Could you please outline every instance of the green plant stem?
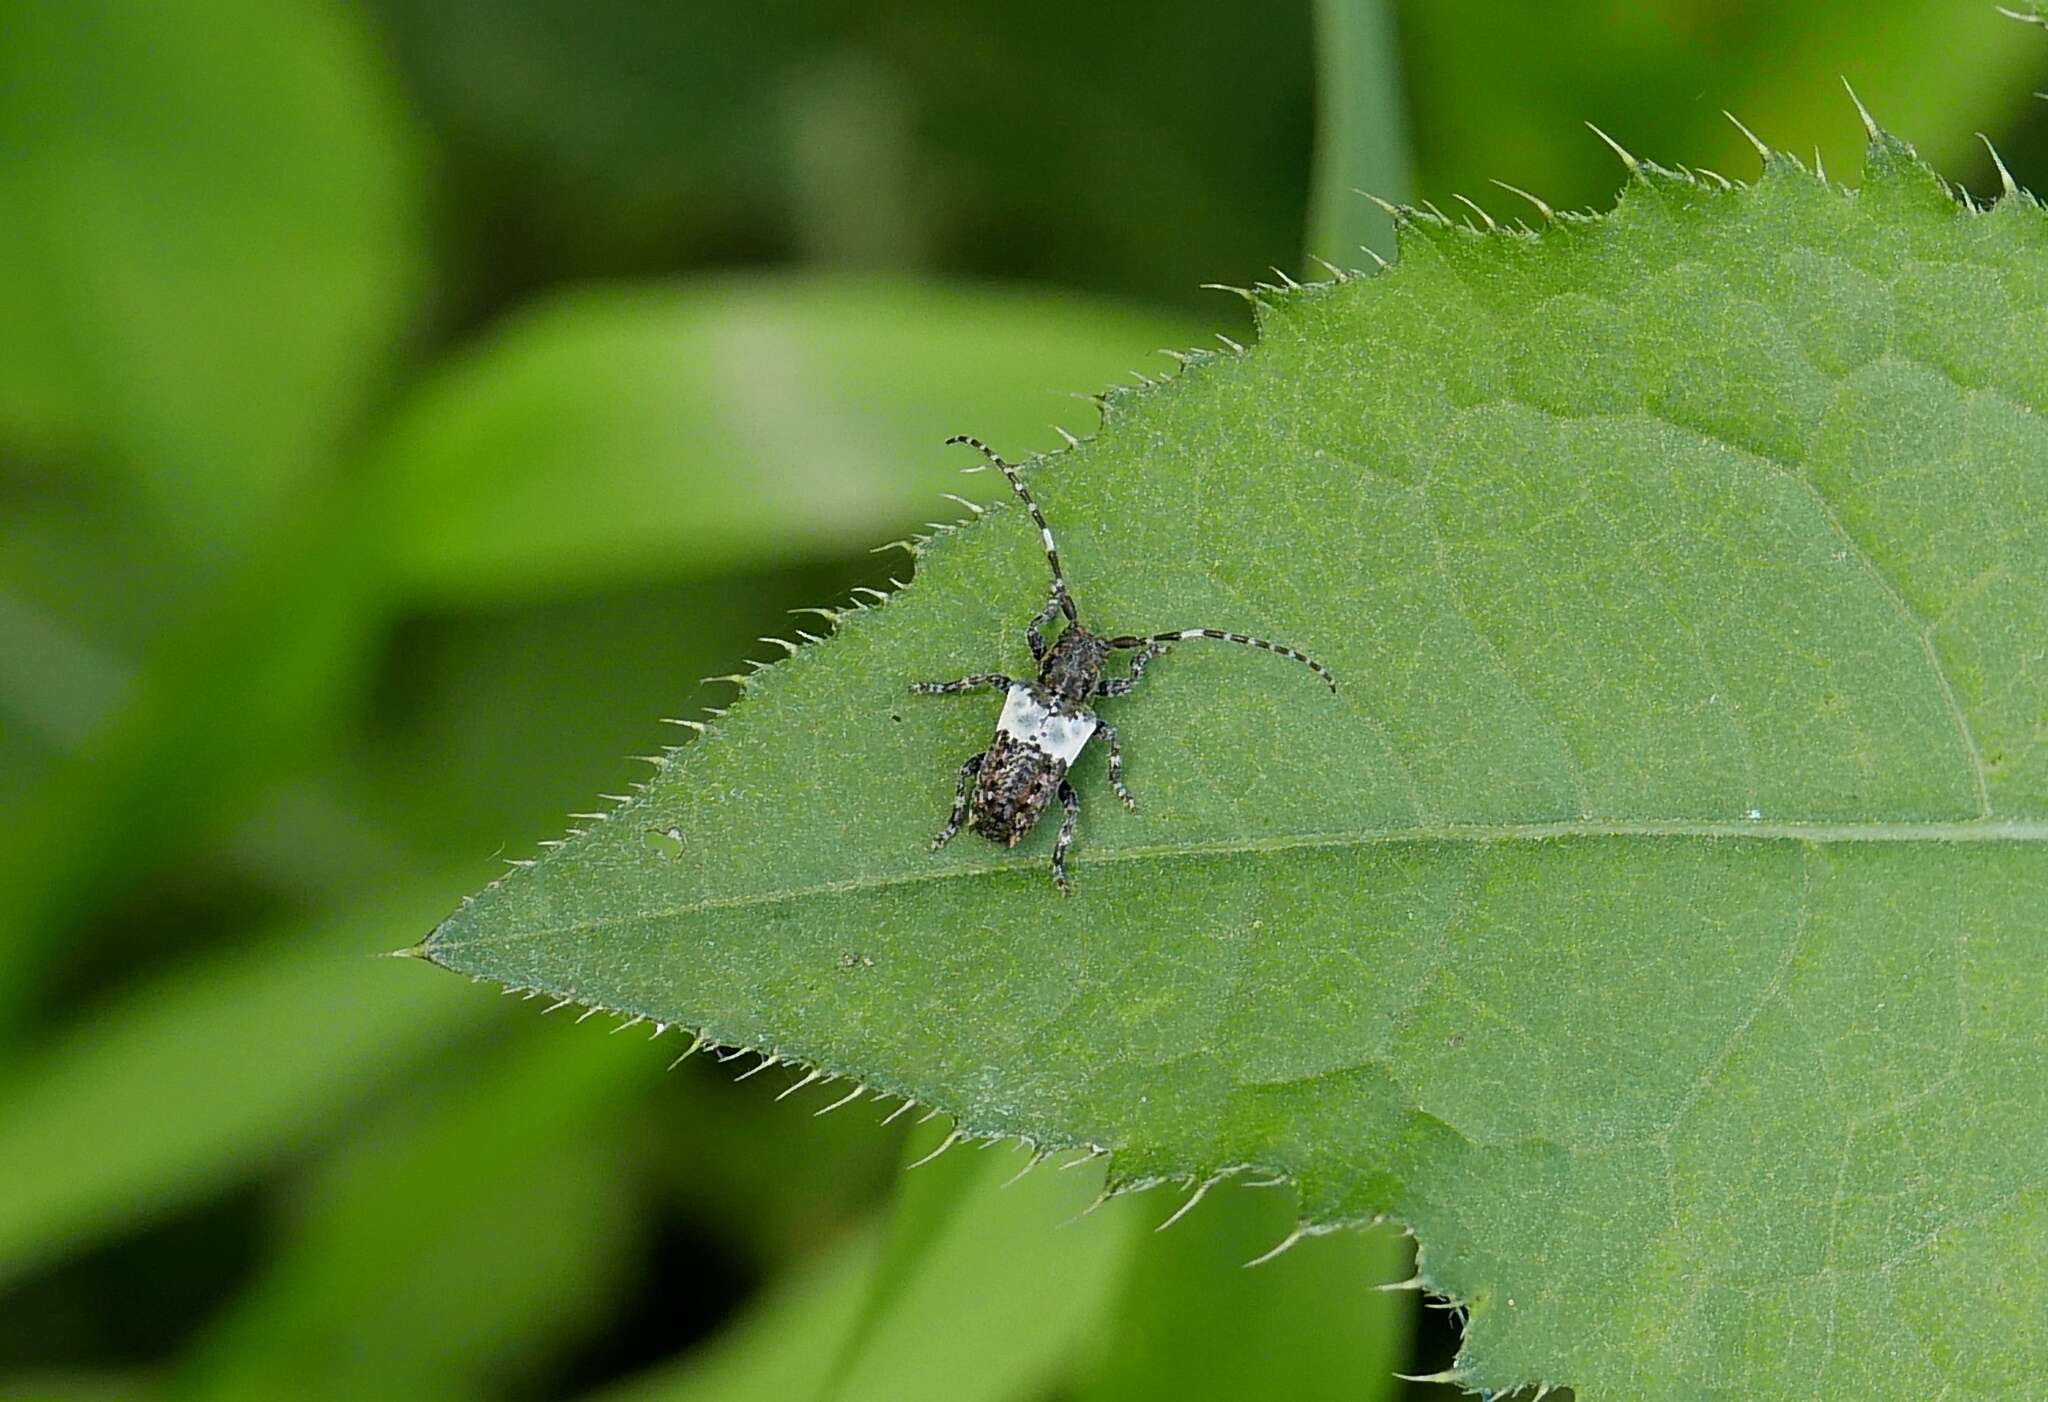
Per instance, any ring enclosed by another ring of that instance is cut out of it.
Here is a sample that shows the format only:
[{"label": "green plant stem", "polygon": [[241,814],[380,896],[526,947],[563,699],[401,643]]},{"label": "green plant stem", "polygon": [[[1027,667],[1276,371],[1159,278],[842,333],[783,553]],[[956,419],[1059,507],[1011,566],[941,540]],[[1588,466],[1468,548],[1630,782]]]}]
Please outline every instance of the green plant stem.
[{"label": "green plant stem", "polygon": [[1307,253],[1346,268],[1358,264],[1360,245],[1389,258],[1394,251],[1391,219],[1356,192],[1362,190],[1397,203],[1408,198],[1411,176],[1407,128],[1399,78],[1399,55],[1394,17],[1386,0],[1319,0],[1316,6],[1317,114]]}]

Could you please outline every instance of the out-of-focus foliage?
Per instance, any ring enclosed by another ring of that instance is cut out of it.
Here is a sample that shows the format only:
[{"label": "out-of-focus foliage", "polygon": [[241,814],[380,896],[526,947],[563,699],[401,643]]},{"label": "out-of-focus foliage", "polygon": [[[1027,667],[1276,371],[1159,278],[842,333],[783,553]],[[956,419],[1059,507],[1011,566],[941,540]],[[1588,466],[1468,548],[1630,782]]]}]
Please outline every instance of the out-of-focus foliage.
[{"label": "out-of-focus foliage", "polygon": [[160,5],[87,0],[13,7],[0,48],[0,327],[0,422],[15,447],[28,446],[106,473],[189,551],[232,545],[320,472],[391,372],[396,337],[416,313],[426,195],[417,122],[377,50],[379,37],[356,7],[246,0]]},{"label": "out-of-focus foliage", "polygon": [[1157,348],[1193,338],[1190,325],[1133,309],[923,283],[812,278],[787,282],[761,276],[589,292],[537,309],[422,392],[401,417],[380,465],[391,484],[396,584],[412,599],[434,603],[556,593],[671,574],[695,577],[843,554],[873,544],[878,530],[945,508],[941,493],[966,488],[982,499],[1008,490],[993,474],[974,485],[961,481],[962,460],[931,451],[930,423],[947,412],[1008,443],[1053,445],[1047,419],[1093,417],[1048,386],[1083,392],[1117,353],[1161,369]]},{"label": "out-of-focus foliage", "polygon": [[[848,7],[392,0],[99,0],[13,6],[0,29],[0,1378],[9,1398],[306,1395],[553,1399],[673,1377],[798,1378],[866,1307],[898,1184],[898,1135],[866,1101],[814,1121],[765,1074],[734,1087],[653,1047],[369,955],[414,940],[436,909],[601,792],[626,792],[671,715],[696,714],[807,605],[832,605],[907,568],[875,546],[992,489],[936,447],[944,433],[977,430],[1019,455],[1093,427],[1090,407],[1059,396],[1127,378],[1157,346],[1246,330],[1243,309],[1196,287],[1301,268],[1318,72],[1309,6],[1217,0],[987,9],[898,0]],[[1851,149],[1835,74],[1974,188],[1990,188],[1969,133],[1989,129],[2022,180],[2048,169],[2026,93],[2047,85],[2042,37],[1975,6],[1701,4],[1543,9],[1495,1],[1399,6],[1394,17],[1416,195],[1444,201],[1497,175],[1563,204],[1601,202],[1620,174],[1580,118],[1670,162],[1734,163],[1728,106],[1784,148]],[[1051,1337],[1012,1395],[1130,1396],[1132,1359],[1199,1357],[1171,1333],[1220,1312],[1282,1349],[1286,1320],[1231,1305],[1241,1208],[1209,1201],[1160,1239],[1129,1230],[1112,1251],[1041,1233],[993,1192],[1035,1274],[1003,1282],[1017,1301],[1093,1270],[1091,1327]],[[1318,1377],[1383,1376],[1416,1315],[1404,1307],[1330,1354]],[[967,1193],[932,1238],[973,1282],[981,1196]],[[1408,1371],[1442,1365],[1449,1343],[1434,1314]],[[1397,1271],[1359,1246],[1358,1289]]]}]

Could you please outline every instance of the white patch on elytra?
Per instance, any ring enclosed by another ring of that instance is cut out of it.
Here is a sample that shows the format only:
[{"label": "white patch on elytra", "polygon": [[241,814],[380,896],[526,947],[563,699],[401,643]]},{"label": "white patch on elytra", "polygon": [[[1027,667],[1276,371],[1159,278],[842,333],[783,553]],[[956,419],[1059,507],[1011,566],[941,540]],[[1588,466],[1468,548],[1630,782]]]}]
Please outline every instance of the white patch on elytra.
[{"label": "white patch on elytra", "polygon": [[1043,696],[1026,683],[1011,686],[998,723],[1000,733],[1033,747],[1071,767],[1100,724],[1090,714],[1048,708]]}]

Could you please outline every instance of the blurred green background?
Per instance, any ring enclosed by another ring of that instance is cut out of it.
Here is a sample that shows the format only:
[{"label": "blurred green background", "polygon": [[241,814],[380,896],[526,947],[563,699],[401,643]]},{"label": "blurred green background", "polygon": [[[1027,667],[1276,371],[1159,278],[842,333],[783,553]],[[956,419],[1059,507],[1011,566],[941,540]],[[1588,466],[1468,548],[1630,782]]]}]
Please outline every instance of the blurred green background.
[{"label": "blurred green background", "polygon": [[1173,1186],[1087,1214],[1100,1166],[1028,1174],[1012,1149],[962,1150],[902,1173],[939,1131],[813,1086],[778,1104],[792,1072],[669,1060],[681,1049],[370,954],[416,941],[459,896],[633,778],[642,755],[731,693],[718,681],[857,588],[886,590],[906,558],[870,550],[991,491],[938,441],[971,430],[1018,457],[1095,426],[1085,391],[1169,364],[1155,350],[1249,331],[1243,306],[1198,284],[1264,280],[1388,235],[1346,187],[1525,215],[1496,177],[1564,206],[1605,205],[1620,175],[1583,120],[1648,157],[1750,176],[1755,159],[1720,111],[1852,178],[1861,138],[1838,78],[1966,188],[1996,191],[1981,129],[2024,183],[2048,168],[2048,43],[1977,2],[1420,0],[1395,6],[1144,0],[969,8],[920,0],[698,7],[645,0],[17,0],[0,11],[0,1157],[0,1398],[216,1398],[1380,1398],[1449,1360],[1457,1319],[1369,1285],[1407,1277],[1408,1243],[1390,1233],[1312,1239],[1258,1272],[1238,1268],[1287,1233],[1287,1190],[1220,1189],[1164,1236],[1148,1233],[1183,1197]]}]

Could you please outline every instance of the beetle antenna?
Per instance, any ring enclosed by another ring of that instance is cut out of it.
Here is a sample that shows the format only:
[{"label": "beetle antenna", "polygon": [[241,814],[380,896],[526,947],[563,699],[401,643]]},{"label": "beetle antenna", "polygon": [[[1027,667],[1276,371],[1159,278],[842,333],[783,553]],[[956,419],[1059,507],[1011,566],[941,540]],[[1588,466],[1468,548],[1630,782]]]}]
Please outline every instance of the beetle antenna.
[{"label": "beetle antenna", "polygon": [[955,435],[945,440],[946,445],[965,444],[977,450],[1003,473],[1038,527],[1062,610],[1069,621],[1078,622],[1078,614],[1062,570],[1053,534],[1038,505],[1016,470],[980,440],[968,435]]},{"label": "beetle antenna", "polygon": [[1323,665],[1302,652],[1267,640],[1240,634],[1211,629],[1188,629],[1145,636],[1121,636],[1107,640],[1107,646],[1114,649],[1136,649],[1159,643],[1199,639],[1213,639],[1251,647],[1282,655],[1304,664],[1321,677],[1334,693],[1338,689],[1334,677]]}]

